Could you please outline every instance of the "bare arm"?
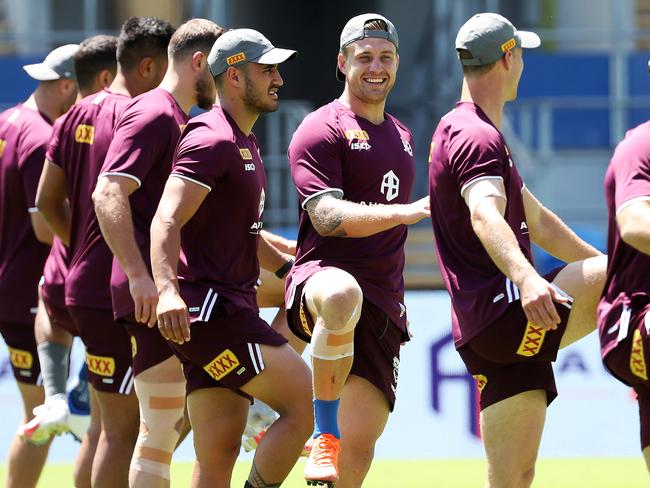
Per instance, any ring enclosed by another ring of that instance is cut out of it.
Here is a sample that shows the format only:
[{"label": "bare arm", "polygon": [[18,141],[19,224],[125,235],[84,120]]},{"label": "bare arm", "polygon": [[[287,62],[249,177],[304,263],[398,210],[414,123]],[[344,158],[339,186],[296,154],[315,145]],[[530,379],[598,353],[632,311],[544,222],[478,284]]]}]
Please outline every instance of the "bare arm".
[{"label": "bare arm", "polygon": [[267,236],[262,232],[258,246],[258,257],[260,266],[265,269],[274,273],[285,265],[292,256],[283,253],[267,240]]},{"label": "bare arm", "polygon": [[[46,160],[39,182],[36,198],[36,205],[40,213],[54,233],[67,247],[70,242],[70,236],[71,220],[69,208],[67,201],[66,178],[62,169],[50,161]],[[32,224],[34,224],[34,215],[32,218]]]},{"label": "bare arm", "polygon": [[400,225],[413,224],[430,216],[429,205],[429,198],[425,197],[410,204],[380,205],[364,205],[344,200],[335,193],[325,193],[307,201],[306,210],[315,229],[320,235],[328,237],[365,237],[373,235]]},{"label": "bare arm", "polygon": [[637,200],[621,208],[616,215],[616,221],[623,241],[637,250],[646,254],[650,255],[650,203],[646,200]]},{"label": "bare arm", "polygon": [[159,302],[157,308],[157,313],[160,333],[167,339],[180,343],[190,340],[189,314],[186,305],[179,295],[177,272],[180,249],[180,231],[185,224],[196,212],[207,195],[209,191],[202,186],[170,175],[166,185],[151,226],[151,257],[153,277],[159,294]]},{"label": "bare arm", "polygon": [[138,185],[136,181],[127,177],[115,175],[106,175],[99,178],[92,196],[94,202],[95,210],[102,233],[109,247],[128,277],[130,290],[135,306],[135,317],[138,322],[145,323],[152,327],[156,321],[156,308],[158,300],[158,294],[135,239],[131,208],[129,201],[129,195],[137,189]]},{"label": "bare arm", "polygon": [[296,252],[296,241],[287,239],[283,237],[264,230],[261,230],[261,237],[265,240],[271,245],[278,250],[283,253],[295,256]]},{"label": "bare arm", "polygon": [[601,255],[602,253],[577,236],[558,216],[542,205],[528,189],[524,188],[522,193],[527,223],[532,241],[554,256],[566,262],[573,262],[592,257]]},{"label": "bare arm", "polygon": [[505,192],[503,188],[503,182],[499,182],[502,196],[489,195],[475,200],[468,196],[467,200],[472,202],[470,209],[472,227],[490,257],[497,267],[519,287],[522,307],[529,321],[546,329],[555,329],[560,320],[554,305],[552,301],[563,302],[567,300],[544,279],[539,275],[524,255],[512,230],[503,217],[506,205]]}]

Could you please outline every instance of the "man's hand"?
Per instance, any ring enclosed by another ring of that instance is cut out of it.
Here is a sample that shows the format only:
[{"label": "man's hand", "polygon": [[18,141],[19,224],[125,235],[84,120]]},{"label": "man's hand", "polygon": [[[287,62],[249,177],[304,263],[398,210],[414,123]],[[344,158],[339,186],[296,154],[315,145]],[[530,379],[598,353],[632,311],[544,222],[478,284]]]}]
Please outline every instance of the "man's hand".
[{"label": "man's hand", "polygon": [[428,196],[409,204],[403,205],[401,209],[403,224],[409,225],[416,223],[425,218],[430,218],[430,201]]},{"label": "man's hand", "polygon": [[546,280],[537,274],[531,274],[523,280],[519,287],[522,307],[529,322],[533,324],[541,327],[545,330],[555,330],[560,322],[560,318],[553,302],[562,303],[567,303],[570,299],[561,293]]},{"label": "man's hand", "polygon": [[176,290],[172,290],[164,292],[160,295],[157,307],[158,328],[161,334],[165,339],[176,343],[181,344],[190,340],[190,323],[188,310],[187,306]]},{"label": "man's hand", "polygon": [[157,290],[152,278],[147,273],[134,278],[129,278],[129,285],[130,293],[135,305],[135,318],[137,322],[153,327],[156,323],[156,309],[158,302],[158,295]]}]

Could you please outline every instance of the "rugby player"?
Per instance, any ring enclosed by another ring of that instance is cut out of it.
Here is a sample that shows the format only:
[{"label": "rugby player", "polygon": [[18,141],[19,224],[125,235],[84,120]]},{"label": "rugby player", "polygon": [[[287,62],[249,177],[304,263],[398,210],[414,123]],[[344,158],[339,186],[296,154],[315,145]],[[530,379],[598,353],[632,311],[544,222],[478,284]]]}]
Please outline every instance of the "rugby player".
[{"label": "rugby player", "polygon": [[[69,44],[58,48],[49,53],[43,62],[24,66],[29,76],[40,83],[26,101],[0,114],[0,331],[9,349],[12,368],[23,402],[25,423],[32,419],[34,408],[44,402],[41,374],[34,333],[34,317],[38,301],[38,284],[52,239],[52,234],[36,207],[35,201],[37,186],[54,121],[71,107],[77,95],[74,67],[74,57],[79,45]],[[6,487],[32,487],[36,485],[47,456],[49,445],[37,446],[22,439],[17,433],[9,447]]]},{"label": "rugby player", "polygon": [[125,22],[118,38],[117,54],[118,72],[110,87],[77,103],[62,125],[59,138],[53,140],[40,187],[49,191],[39,208],[56,234],[67,244],[69,269],[65,282],[65,303],[86,347],[89,382],[96,393],[100,408],[102,428],[92,468],[92,486],[128,486],[129,465],[138,431],[139,417],[137,400],[132,391],[133,380],[130,341],[123,325],[113,321],[110,287],[112,256],[102,237],[96,218],[91,197],[112,137],[116,120],[131,98],[156,87],[163,78],[167,65],[167,48],[173,29],[169,23],[152,17],[133,17]]},{"label": "rugby player", "polygon": [[289,148],[291,172],[301,205],[296,261],[287,280],[286,297],[289,325],[294,334],[311,344],[315,423],[314,441],[304,474],[308,484],[325,483],[339,487],[361,487],[373,459],[375,443],[382,433],[395,402],[401,344],[409,340],[404,294],[403,272],[406,226],[429,216],[427,198],[409,204],[414,175],[413,140],[407,127],[385,111],[386,100],[395,82],[399,60],[397,31],[389,20],[378,14],[365,14],[349,19],[341,34],[336,74],[345,84],[341,97],[307,116],[294,135]]},{"label": "rugby player", "polygon": [[[455,43],[464,76],[461,99],[454,109],[442,118],[433,136],[430,158],[430,192],[432,220],[442,276],[452,301],[452,330],[456,348],[480,390],[481,432],[487,457],[489,487],[527,487],[532,483],[536,459],[548,405],[557,395],[552,366],[559,349],[585,336],[595,328],[595,309],[604,281],[606,257],[575,234],[554,214],[540,203],[524,184],[500,130],[505,102],[515,100],[523,65],[523,49],[540,46],[540,38],[533,33],[516,30],[508,20],[498,14],[482,13],[472,17],[460,28]],[[538,274],[532,263],[531,241],[568,264],[544,276]]]},{"label": "rugby player", "polygon": [[216,41],[208,58],[210,70],[215,79],[218,102],[211,111],[191,120],[182,135],[172,165],[172,169],[151,227],[151,258],[153,275],[159,294],[157,309],[158,327],[163,336],[172,341],[175,353],[182,361],[187,384],[187,402],[197,456],[192,486],[229,486],[246,421],[249,402],[253,398],[261,399],[281,416],[268,430],[258,446],[246,487],[277,487],[281,484],[297,460],[312,427],[308,367],[283,337],[272,329],[259,317],[255,294],[260,264],[268,269],[281,269],[286,261],[285,256],[260,238],[265,199],[266,177],[252,128],[260,114],[277,110],[279,89],[284,83],[278,71],[278,64],[293,58],[296,51],[275,48],[260,32],[249,29],[236,29],[225,33]]}]

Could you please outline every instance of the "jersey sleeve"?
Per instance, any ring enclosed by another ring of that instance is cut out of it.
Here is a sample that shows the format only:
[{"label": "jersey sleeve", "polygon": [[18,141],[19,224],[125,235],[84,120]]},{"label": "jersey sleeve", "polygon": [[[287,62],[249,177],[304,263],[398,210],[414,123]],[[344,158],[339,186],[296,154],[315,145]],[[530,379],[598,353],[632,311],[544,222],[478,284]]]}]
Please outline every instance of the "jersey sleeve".
[{"label": "jersey sleeve", "polygon": [[618,212],[633,201],[644,199],[650,201],[650,161],[647,150],[640,150],[634,139],[630,140],[624,140],[617,149],[613,157],[612,164],[616,164],[615,207]]},{"label": "jersey sleeve", "polygon": [[135,180],[139,187],[151,169],[159,160],[165,149],[165,145],[156,142],[173,140],[172,130],[177,127],[172,119],[159,112],[151,113],[136,105],[127,109],[118,120],[104,164],[101,171],[101,175],[109,175],[124,176]]},{"label": "jersey sleeve", "polygon": [[330,125],[314,120],[307,119],[303,122],[294,135],[289,147],[288,154],[292,177],[298,193],[299,202],[303,208],[310,199],[322,193],[334,192],[343,197],[342,170],[342,140],[336,129]]},{"label": "jersey sleeve", "polygon": [[30,211],[35,211],[36,194],[45,159],[46,149],[46,144],[35,146],[22,160],[19,166],[28,208]]},{"label": "jersey sleeve", "polygon": [[448,147],[450,168],[462,195],[469,184],[483,178],[505,178],[505,150],[503,145],[499,143],[498,138],[489,134],[482,130],[465,129],[459,130],[449,138]]},{"label": "jersey sleeve", "polygon": [[219,138],[206,126],[199,126],[194,128],[186,129],[177,148],[172,165],[171,175],[191,181],[210,190],[214,189],[217,184],[227,174],[229,162],[235,160],[234,145],[232,141]]},{"label": "jersey sleeve", "polygon": [[58,166],[62,165],[60,153],[61,147],[61,142],[63,138],[63,133],[65,124],[66,114],[56,120],[53,127],[52,136],[47,146],[45,158]]}]

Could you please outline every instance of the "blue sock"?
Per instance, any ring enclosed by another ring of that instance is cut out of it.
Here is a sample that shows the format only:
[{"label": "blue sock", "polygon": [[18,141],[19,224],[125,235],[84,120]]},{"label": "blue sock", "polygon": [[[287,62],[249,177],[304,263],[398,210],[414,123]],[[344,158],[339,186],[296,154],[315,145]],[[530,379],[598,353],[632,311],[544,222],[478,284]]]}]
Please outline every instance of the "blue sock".
[{"label": "blue sock", "polygon": [[338,415],[339,399],[330,401],[314,399],[315,429],[313,436],[315,438],[322,434],[330,434],[340,440],[340,434],[338,426]]}]

